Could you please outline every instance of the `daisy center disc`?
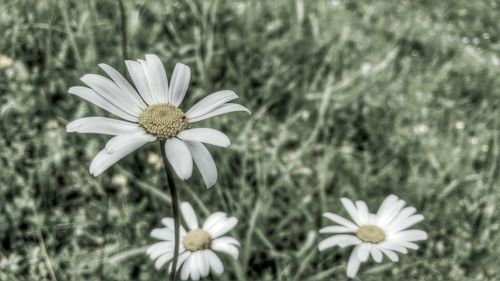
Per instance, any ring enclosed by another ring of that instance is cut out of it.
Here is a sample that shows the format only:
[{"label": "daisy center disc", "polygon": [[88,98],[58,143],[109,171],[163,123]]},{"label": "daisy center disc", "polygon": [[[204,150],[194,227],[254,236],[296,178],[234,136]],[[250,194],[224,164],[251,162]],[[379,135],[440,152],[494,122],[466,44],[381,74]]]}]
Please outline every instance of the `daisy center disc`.
[{"label": "daisy center disc", "polygon": [[373,225],[363,225],[357,230],[356,234],[358,238],[362,241],[366,243],[379,243],[385,240],[385,233],[382,229],[377,226]]},{"label": "daisy center disc", "polygon": [[180,132],[186,129],[188,125],[187,119],[184,112],[174,105],[163,103],[165,104],[156,104],[148,106],[141,114],[139,117],[138,123],[150,134],[161,140],[165,140],[176,136]]},{"label": "daisy center disc", "polygon": [[182,242],[185,248],[190,251],[197,251],[207,249],[210,247],[211,239],[209,234],[205,231],[201,229],[190,230],[184,237]]}]

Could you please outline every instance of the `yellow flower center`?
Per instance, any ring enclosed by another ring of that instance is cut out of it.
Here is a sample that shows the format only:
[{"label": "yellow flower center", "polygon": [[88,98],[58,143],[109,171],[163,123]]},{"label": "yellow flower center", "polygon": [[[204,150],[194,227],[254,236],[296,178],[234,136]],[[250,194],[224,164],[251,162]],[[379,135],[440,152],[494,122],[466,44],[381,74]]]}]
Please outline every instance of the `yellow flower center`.
[{"label": "yellow flower center", "polygon": [[184,237],[182,242],[185,248],[190,251],[197,251],[207,249],[210,247],[211,239],[210,235],[205,231],[201,229],[190,230]]},{"label": "yellow flower center", "polygon": [[161,140],[165,140],[176,136],[180,132],[184,130],[188,127],[188,121],[183,111],[174,105],[163,103],[165,104],[156,104],[148,106],[141,114],[139,117],[138,123],[150,134]]},{"label": "yellow flower center", "polygon": [[385,240],[385,233],[382,229],[377,226],[373,225],[363,225],[357,230],[356,234],[358,238],[362,241],[366,243],[379,243]]}]

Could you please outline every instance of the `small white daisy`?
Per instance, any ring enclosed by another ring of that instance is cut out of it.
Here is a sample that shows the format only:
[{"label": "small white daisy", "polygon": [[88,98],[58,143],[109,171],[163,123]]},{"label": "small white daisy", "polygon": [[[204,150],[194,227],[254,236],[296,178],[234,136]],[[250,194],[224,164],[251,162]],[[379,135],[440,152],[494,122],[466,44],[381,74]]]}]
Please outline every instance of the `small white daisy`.
[{"label": "small white daisy", "polygon": [[156,55],[146,55],[146,60],[126,61],[128,71],[135,85],[135,89],[116,69],[104,64],[99,65],[111,79],[95,74],[87,74],[80,78],[88,87],[70,87],[69,92],[100,107],[124,120],[120,120],[103,117],[88,117],[76,120],[68,124],[66,128],[68,132],[105,134],[114,136],[98,154],[91,163],[90,174],[98,176],[115,163],[145,144],[156,140],[165,141],[166,157],[176,173],[183,180],[190,178],[194,162],[197,166],[207,187],[213,186],[217,179],[216,167],[212,156],[202,143],[225,147],[230,145],[230,139],[222,132],[209,128],[190,128],[190,124],[225,113],[240,111],[251,113],[246,107],[228,102],[239,97],[232,91],[228,90],[219,91],[205,97],[185,112],[180,107],[188,89],[191,75],[190,68],[183,64],[176,64],[169,84],[163,64]]},{"label": "small white daisy", "polygon": [[[180,276],[182,280],[197,280],[208,276],[211,270],[216,275],[222,274],[224,270],[223,264],[214,251],[227,254],[237,260],[239,252],[238,248],[240,244],[235,238],[228,236],[223,236],[235,227],[238,221],[235,217],[228,217],[224,212],[215,212],[209,216],[200,229],[196,215],[191,205],[185,201],[181,205],[181,212],[184,220],[189,229],[188,233],[181,224],[180,229],[179,255],[176,272],[180,269]],[[152,230],[151,237],[164,241],[153,244],[147,249],[147,253],[152,260],[155,260],[155,268],[159,271],[165,264],[169,262],[169,271],[171,271],[174,248],[174,220],[171,218],[163,218],[162,223],[165,227]]]},{"label": "small white daisy", "polygon": [[406,202],[393,195],[388,195],[379,208],[376,214],[370,213],[365,202],[361,201],[353,202],[345,197],[340,200],[349,214],[353,221],[352,222],[334,213],[324,213],[325,217],[340,225],[330,226],[320,229],[320,233],[334,233],[336,234],[322,241],[319,245],[319,250],[322,251],[334,246],[338,246],[342,248],[349,246],[355,246],[350,256],[347,267],[347,276],[351,278],[355,277],[359,269],[361,263],[367,261],[370,255],[378,264],[382,261],[384,253],[392,262],[397,262],[399,258],[396,252],[406,254],[408,249],[418,249],[418,246],[413,242],[427,239],[427,233],[421,230],[407,229],[424,219],[423,215],[416,213],[415,207],[404,207]]}]

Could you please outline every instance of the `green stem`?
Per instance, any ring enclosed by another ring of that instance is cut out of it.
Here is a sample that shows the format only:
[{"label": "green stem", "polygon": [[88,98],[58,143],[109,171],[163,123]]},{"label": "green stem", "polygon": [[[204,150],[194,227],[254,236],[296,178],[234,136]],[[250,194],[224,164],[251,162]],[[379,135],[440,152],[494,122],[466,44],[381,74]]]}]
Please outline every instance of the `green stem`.
[{"label": "green stem", "polygon": [[118,0],[118,2],[120,13],[120,27],[122,35],[121,38],[121,45],[122,57],[124,61],[129,58],[128,57],[127,47],[128,43],[127,30],[127,16],[126,12],[125,5],[122,0]]},{"label": "green stem", "polygon": [[170,191],[172,203],[172,210],[174,222],[174,255],[172,261],[172,265],[171,280],[174,281],[176,280],[176,275],[177,263],[179,252],[179,244],[180,240],[179,233],[180,224],[179,211],[179,207],[177,194],[177,190],[175,184],[175,182],[172,171],[167,161],[165,151],[165,141],[160,141],[160,146],[162,157],[167,178],[167,187]]}]

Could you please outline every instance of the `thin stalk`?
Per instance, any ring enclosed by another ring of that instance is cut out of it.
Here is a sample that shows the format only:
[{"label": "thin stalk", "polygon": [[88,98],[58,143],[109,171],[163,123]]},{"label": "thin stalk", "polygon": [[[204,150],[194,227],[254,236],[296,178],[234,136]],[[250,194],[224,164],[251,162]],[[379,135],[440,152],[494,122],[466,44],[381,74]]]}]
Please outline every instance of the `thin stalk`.
[{"label": "thin stalk", "polygon": [[176,274],[177,264],[179,252],[179,244],[180,240],[179,233],[180,224],[178,199],[176,186],[172,171],[167,161],[165,151],[165,142],[160,140],[160,145],[161,153],[167,178],[167,188],[170,192],[172,204],[172,210],[174,222],[174,255],[172,261],[172,265],[171,280],[174,281],[176,280]]},{"label": "thin stalk", "polygon": [[122,56],[123,60],[124,60],[128,59],[127,44],[128,46],[127,26],[127,17],[125,5],[122,0],[118,0],[118,2],[120,13],[120,19],[121,39],[121,46]]}]

